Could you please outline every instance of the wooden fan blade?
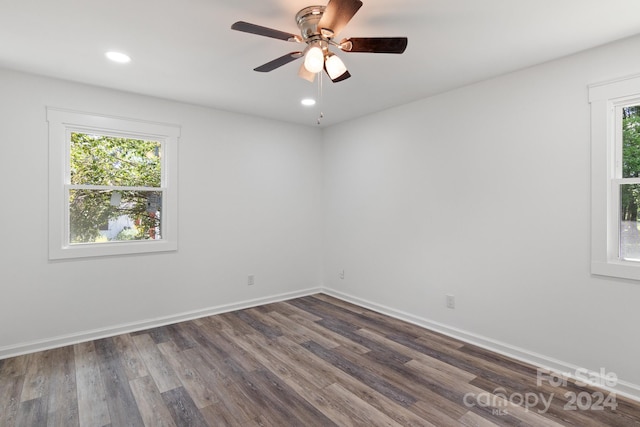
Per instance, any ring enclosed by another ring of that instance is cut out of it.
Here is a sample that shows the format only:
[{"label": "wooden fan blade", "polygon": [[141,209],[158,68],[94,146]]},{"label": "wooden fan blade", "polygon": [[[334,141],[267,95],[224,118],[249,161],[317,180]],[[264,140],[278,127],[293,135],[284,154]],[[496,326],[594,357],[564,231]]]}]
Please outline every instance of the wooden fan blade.
[{"label": "wooden fan blade", "polygon": [[388,53],[400,54],[404,52],[408,43],[408,39],[405,37],[376,37],[372,38],[351,38],[343,39],[340,44],[340,48],[344,51],[349,52]]},{"label": "wooden fan blade", "polygon": [[254,71],[261,72],[270,72],[299,58],[302,56],[302,52],[292,52],[273,60],[258,67],[254,69]]},{"label": "wooden fan blade", "polygon": [[315,79],[316,73],[312,73],[308,71],[304,65],[304,63],[302,63],[299,70],[298,75],[300,77],[313,83]]},{"label": "wooden fan blade", "polygon": [[302,41],[301,40],[300,36],[285,32],[249,23],[243,21],[239,21],[234,23],[231,27],[231,29],[239,31],[263,36],[277,39],[287,41],[298,42]]},{"label": "wooden fan blade", "polygon": [[338,34],[348,23],[363,4],[361,0],[329,0],[327,5],[318,24],[318,30],[323,33],[326,37],[332,37]]}]

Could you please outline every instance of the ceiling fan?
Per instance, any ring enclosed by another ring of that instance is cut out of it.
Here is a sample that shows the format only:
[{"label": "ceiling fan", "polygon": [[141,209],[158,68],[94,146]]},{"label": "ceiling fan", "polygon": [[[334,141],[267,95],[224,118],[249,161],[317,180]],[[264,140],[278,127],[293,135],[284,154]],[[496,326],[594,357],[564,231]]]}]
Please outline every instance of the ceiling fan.
[{"label": "ceiling fan", "polygon": [[302,35],[297,35],[241,21],[236,22],[230,27],[235,30],[296,43],[307,43],[304,51],[294,51],[266,63],[253,70],[260,72],[269,72],[304,56],[304,61],[299,70],[299,76],[313,82],[317,73],[324,69],[333,82],[340,82],[351,76],[343,62],[337,55],[330,51],[330,47],[334,47],[346,52],[385,53],[401,54],[405,51],[408,41],[407,37],[354,37],[342,39],[339,43],[333,40],[353,17],[363,4],[361,0],[330,0],[326,6],[313,6],[305,7],[297,13],[295,19]]}]

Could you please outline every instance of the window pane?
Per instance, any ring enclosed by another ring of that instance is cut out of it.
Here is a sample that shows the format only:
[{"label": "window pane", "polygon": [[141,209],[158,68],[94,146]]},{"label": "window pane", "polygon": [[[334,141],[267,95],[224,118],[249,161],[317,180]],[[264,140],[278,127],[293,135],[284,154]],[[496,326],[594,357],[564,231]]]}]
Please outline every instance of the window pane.
[{"label": "window pane", "polygon": [[620,225],[620,258],[627,260],[633,260],[640,261],[640,232],[638,228],[638,210],[640,198],[640,184],[622,184],[620,187],[621,200],[620,207],[621,212]]},{"label": "window pane", "polygon": [[73,132],[71,136],[70,149],[70,166],[71,184],[130,186],[161,187],[161,143],[156,141],[150,141],[80,133]]},{"label": "window pane", "polygon": [[640,177],[640,105],[635,105],[631,106],[622,107],[623,146],[623,178]]},{"label": "window pane", "polygon": [[70,243],[99,243],[113,241],[144,240],[156,240],[161,239],[161,220],[162,192],[148,191],[112,191],[73,189],[69,194]]}]

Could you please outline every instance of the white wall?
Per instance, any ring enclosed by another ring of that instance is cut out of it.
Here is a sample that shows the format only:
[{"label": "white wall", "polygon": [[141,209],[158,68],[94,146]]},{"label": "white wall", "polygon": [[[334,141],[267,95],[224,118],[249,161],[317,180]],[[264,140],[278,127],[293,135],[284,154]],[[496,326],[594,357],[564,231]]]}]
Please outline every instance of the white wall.
[{"label": "white wall", "polygon": [[[44,339],[43,345],[56,344],[56,338],[104,329],[107,333],[121,326],[212,308],[321,287],[321,134],[319,130],[38,77],[0,70],[0,179],[2,192],[0,202],[0,356],[30,348],[24,346]],[[47,193],[48,143],[45,106],[179,124],[183,127],[179,144],[179,251],[174,253],[54,262],[47,261]],[[255,274],[255,286],[247,286],[248,274]]]},{"label": "white wall", "polygon": [[[325,230],[325,286],[351,299],[387,309],[426,324],[431,324],[535,361],[612,372],[626,381],[640,385],[638,328],[640,324],[640,283],[590,276],[590,125],[587,84],[640,72],[640,38],[635,38],[517,72],[327,129],[324,134]],[[454,294],[457,306],[453,311],[445,307],[445,294]],[[338,278],[344,268],[345,278]]]}]

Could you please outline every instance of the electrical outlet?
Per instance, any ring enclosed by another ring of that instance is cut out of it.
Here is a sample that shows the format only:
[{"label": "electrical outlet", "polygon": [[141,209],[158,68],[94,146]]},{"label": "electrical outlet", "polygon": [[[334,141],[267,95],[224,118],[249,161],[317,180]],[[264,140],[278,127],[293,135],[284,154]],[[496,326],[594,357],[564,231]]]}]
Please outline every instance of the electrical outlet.
[{"label": "electrical outlet", "polygon": [[248,285],[251,286],[255,284],[255,276],[253,275],[249,275],[248,278]]},{"label": "electrical outlet", "polygon": [[344,280],[345,276],[345,272],[343,268],[339,273],[339,278],[343,280]]},{"label": "electrical outlet", "polygon": [[446,302],[447,308],[451,309],[455,309],[455,296],[453,295],[446,295]]}]

